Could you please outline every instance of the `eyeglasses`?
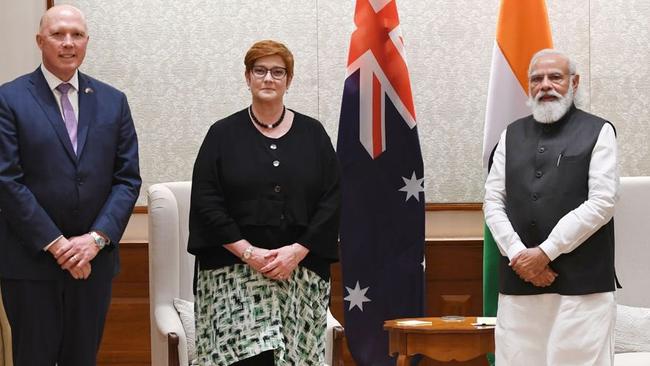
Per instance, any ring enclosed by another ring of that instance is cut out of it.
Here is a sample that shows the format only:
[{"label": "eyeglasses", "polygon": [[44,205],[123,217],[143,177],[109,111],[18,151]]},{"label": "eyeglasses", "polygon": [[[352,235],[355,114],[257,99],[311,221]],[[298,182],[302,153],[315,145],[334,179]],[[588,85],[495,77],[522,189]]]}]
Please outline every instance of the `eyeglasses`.
[{"label": "eyeglasses", "polygon": [[286,68],[278,67],[273,67],[269,69],[263,66],[254,66],[252,69],[252,73],[256,78],[261,79],[265,78],[268,73],[270,72],[272,78],[276,80],[280,80],[284,78],[287,74]]},{"label": "eyeglasses", "polygon": [[568,76],[571,76],[575,74],[566,75],[559,73],[552,73],[550,74],[540,74],[531,76],[529,81],[531,86],[535,87],[541,84],[547,77],[550,82],[555,85],[561,85],[565,81]]}]

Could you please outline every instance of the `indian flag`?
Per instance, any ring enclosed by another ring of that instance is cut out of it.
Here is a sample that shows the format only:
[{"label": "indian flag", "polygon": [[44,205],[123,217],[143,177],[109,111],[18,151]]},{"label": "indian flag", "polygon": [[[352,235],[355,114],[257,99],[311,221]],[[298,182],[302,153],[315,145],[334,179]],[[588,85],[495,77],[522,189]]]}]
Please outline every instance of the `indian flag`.
[{"label": "indian flag", "polygon": [[[490,156],[499,139],[500,135],[508,124],[531,113],[530,108],[526,105],[528,89],[528,68],[531,57],[539,50],[553,47],[545,0],[501,0],[495,41],[492,60],[484,128],[483,157],[484,168],[487,168]],[[485,225],[484,236],[483,297],[484,316],[496,316],[498,293],[498,263],[501,255],[491,234]]]}]

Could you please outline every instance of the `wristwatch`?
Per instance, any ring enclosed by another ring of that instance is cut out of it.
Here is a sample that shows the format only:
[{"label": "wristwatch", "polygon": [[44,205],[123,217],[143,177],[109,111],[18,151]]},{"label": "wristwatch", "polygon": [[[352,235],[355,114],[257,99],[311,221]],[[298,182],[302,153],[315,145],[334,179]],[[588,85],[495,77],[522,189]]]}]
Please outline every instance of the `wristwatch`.
[{"label": "wristwatch", "polygon": [[94,241],[96,246],[101,250],[102,249],[107,245],[108,245],[110,241],[105,238],[101,235],[95,231],[90,231],[90,235]]},{"label": "wristwatch", "polygon": [[253,253],[254,248],[253,246],[249,246],[242,254],[242,260],[246,261],[246,260],[250,259]]}]

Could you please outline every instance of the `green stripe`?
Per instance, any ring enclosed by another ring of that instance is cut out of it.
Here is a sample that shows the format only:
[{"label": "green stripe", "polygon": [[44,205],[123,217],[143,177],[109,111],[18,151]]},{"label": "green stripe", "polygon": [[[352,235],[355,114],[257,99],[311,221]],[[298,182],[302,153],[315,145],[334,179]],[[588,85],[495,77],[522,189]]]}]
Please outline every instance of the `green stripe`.
[{"label": "green stripe", "polygon": [[[499,262],[501,255],[494,239],[486,224],[484,228],[483,265],[483,316],[496,316],[498,305],[498,272]],[[495,365],[494,354],[488,354],[488,360],[491,365]]]},{"label": "green stripe", "polygon": [[496,316],[498,299],[498,268],[501,255],[494,239],[486,224],[484,230],[483,263],[483,316]]}]

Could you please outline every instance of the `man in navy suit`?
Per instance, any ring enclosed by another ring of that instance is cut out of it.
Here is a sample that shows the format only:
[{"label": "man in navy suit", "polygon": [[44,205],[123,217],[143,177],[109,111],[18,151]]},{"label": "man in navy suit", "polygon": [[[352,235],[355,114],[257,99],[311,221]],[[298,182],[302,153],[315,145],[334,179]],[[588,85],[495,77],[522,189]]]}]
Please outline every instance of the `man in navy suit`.
[{"label": "man in navy suit", "polygon": [[84,14],[68,4],[50,8],[42,18],[36,40],[42,54],[42,65],[35,71],[0,86],[0,287],[6,313],[11,327],[13,359],[16,366],[31,365],[86,366],[95,364],[111,293],[111,283],[119,268],[118,245],[138,196],[141,183],[139,172],[137,137],[125,94],[114,88],[79,72],[89,39]]}]

